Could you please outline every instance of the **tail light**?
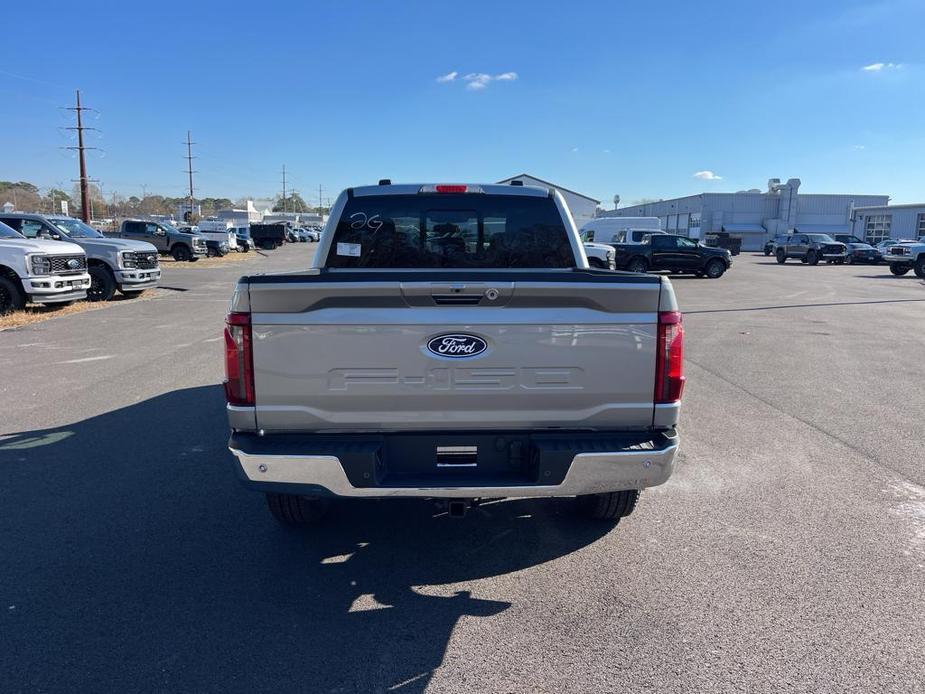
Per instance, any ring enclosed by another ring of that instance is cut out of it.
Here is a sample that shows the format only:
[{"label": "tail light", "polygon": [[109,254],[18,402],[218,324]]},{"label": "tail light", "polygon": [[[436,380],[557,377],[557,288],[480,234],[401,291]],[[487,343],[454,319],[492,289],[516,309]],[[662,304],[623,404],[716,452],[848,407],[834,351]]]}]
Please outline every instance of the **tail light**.
[{"label": "tail light", "polygon": [[235,405],[255,405],[251,325],[250,314],[233,312],[227,315],[224,333],[226,378],[224,384],[227,403]]},{"label": "tail light", "polygon": [[686,380],[683,370],[683,341],[684,335],[681,313],[676,311],[659,312],[658,324],[655,391],[654,400],[658,404],[679,402],[681,398]]}]

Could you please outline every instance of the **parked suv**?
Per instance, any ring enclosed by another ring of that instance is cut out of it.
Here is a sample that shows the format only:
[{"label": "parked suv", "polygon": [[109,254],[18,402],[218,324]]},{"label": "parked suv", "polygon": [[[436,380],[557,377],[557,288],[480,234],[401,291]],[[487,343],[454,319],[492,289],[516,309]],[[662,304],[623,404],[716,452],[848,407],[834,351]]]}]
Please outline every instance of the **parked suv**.
[{"label": "parked suv", "polygon": [[81,247],[71,243],[41,239],[28,239],[8,225],[0,223],[0,315],[22,308],[26,301],[45,304],[67,303],[85,298],[91,281],[87,271],[86,255]]},{"label": "parked suv", "polygon": [[801,233],[788,236],[784,244],[776,244],[775,252],[777,263],[784,264],[788,258],[797,258],[810,265],[816,265],[822,260],[840,263],[846,262],[847,250],[845,245],[836,241],[827,234],[815,233]]},{"label": "parked suv", "polygon": [[146,241],[152,244],[160,255],[170,255],[177,261],[194,261],[206,256],[207,247],[205,238],[198,234],[185,234],[173,227],[162,222],[143,220],[127,219],[122,222],[119,233],[119,237]]},{"label": "parked suv", "polygon": [[79,245],[86,253],[91,285],[87,292],[87,299],[91,301],[109,301],[117,289],[127,296],[137,296],[138,292],[157,286],[160,276],[160,272],[156,249],[149,243],[106,237],[80,220],[66,216],[19,213],[2,213],[0,220],[28,238],[41,238],[49,240],[66,241]]}]

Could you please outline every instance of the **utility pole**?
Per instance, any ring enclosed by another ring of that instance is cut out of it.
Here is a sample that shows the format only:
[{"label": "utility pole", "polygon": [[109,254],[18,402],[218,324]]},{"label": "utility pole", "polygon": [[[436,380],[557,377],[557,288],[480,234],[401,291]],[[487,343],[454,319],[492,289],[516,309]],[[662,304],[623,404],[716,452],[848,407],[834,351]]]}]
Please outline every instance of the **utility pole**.
[{"label": "utility pole", "polygon": [[318,200],[319,214],[321,213],[320,210],[323,206],[322,192],[323,190],[322,184],[319,184],[318,189]]},{"label": "utility pole", "polygon": [[76,90],[76,106],[66,109],[75,111],[77,124],[76,127],[68,128],[68,130],[76,130],[78,139],[78,143],[77,147],[67,147],[66,149],[77,151],[79,160],[79,178],[81,198],[81,218],[86,223],[90,223],[92,211],[90,206],[89,185],[89,180],[87,176],[85,160],[85,149],[96,149],[96,148],[84,146],[83,134],[84,130],[91,130],[94,128],[85,128],[82,123],[82,112],[89,109],[82,107],[80,99],[80,90]]},{"label": "utility pole", "polygon": [[283,211],[285,214],[288,210],[287,209],[286,182],[286,168],[283,164],[282,171],[282,191]]},{"label": "utility pole", "polygon": [[191,134],[188,129],[186,145],[187,147],[187,154],[186,158],[188,163],[188,169],[187,169],[189,185],[188,201],[189,217],[186,221],[192,224],[193,218],[194,193],[192,161],[194,158],[191,153],[191,146],[196,143],[191,141]]}]

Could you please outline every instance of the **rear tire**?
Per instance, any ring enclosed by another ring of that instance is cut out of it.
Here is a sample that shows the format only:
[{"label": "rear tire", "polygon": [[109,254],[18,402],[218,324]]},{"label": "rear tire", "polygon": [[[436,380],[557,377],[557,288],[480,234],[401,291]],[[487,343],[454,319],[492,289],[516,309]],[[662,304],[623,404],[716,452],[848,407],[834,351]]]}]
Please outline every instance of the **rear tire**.
[{"label": "rear tire", "polygon": [[116,290],[116,284],[112,275],[108,269],[100,266],[91,266],[88,270],[91,280],[90,286],[87,292],[87,300],[91,302],[108,301],[112,299]]},{"label": "rear tire", "polygon": [[896,276],[902,276],[908,273],[911,268],[907,266],[897,263],[891,263],[889,267],[891,273]]},{"label": "rear tire", "polygon": [[171,251],[171,256],[178,262],[185,262],[190,261],[191,257],[190,250],[184,245],[180,244],[175,246]]},{"label": "rear tire", "polygon": [[786,253],[781,249],[776,250],[776,260],[778,264],[784,264],[787,259]]},{"label": "rear tire", "polygon": [[580,515],[595,520],[603,520],[618,521],[622,518],[628,516],[633,512],[640,494],[640,490],[623,490],[621,491],[588,495],[576,496],[577,508]]},{"label": "rear tire", "polygon": [[303,527],[313,525],[319,522],[326,513],[330,505],[329,500],[318,497],[309,497],[285,494],[266,493],[266,498],[269,510],[275,519],[281,524],[293,527]]},{"label": "rear tire", "polygon": [[646,273],[648,269],[648,264],[646,260],[642,258],[637,257],[630,260],[627,266],[627,271],[637,273]]},{"label": "rear tire", "polygon": [[23,308],[25,304],[25,297],[18,283],[7,277],[0,276],[0,315],[4,315]]}]

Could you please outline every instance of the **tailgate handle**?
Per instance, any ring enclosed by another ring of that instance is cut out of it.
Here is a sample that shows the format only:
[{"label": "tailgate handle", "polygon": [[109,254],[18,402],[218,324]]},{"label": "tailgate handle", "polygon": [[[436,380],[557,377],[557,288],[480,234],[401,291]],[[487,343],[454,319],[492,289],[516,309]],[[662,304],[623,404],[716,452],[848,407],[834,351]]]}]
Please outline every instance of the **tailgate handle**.
[{"label": "tailgate handle", "polygon": [[436,446],[436,466],[439,468],[468,468],[477,467],[477,458],[478,446]]},{"label": "tailgate handle", "polygon": [[435,304],[440,305],[478,305],[483,298],[483,294],[433,294],[432,296]]}]

